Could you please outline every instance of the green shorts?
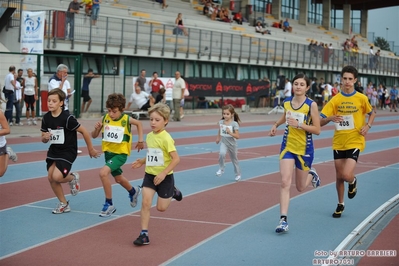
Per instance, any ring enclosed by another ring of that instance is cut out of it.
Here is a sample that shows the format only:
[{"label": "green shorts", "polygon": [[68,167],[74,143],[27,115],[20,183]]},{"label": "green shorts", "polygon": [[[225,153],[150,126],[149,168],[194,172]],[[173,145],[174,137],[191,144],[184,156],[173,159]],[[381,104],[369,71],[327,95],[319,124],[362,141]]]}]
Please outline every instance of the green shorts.
[{"label": "green shorts", "polygon": [[125,154],[115,154],[110,152],[106,152],[104,153],[105,157],[105,160],[106,164],[111,170],[111,175],[114,177],[122,174],[123,172],[124,171],[120,168],[126,163],[127,159],[127,155]]}]

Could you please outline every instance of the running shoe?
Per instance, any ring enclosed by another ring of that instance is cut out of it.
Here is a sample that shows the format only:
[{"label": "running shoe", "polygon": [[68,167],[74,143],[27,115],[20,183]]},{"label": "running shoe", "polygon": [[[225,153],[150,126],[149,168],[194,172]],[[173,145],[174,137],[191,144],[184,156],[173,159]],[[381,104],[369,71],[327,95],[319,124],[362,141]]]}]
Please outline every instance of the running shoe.
[{"label": "running shoe", "polygon": [[74,172],[70,174],[74,176],[74,179],[69,182],[70,190],[70,192],[72,196],[76,196],[79,193],[80,189],[80,184],[79,179],[80,181],[80,175],[78,173]]},{"label": "running shoe", "polygon": [[224,174],[224,170],[220,169],[216,172],[216,176],[220,177],[220,176]]},{"label": "running shoe", "polygon": [[235,178],[236,183],[237,182],[241,180],[241,175],[237,175]]},{"label": "running shoe", "polygon": [[315,169],[313,168],[312,167],[309,171],[309,173],[313,176],[312,179],[312,186],[315,188],[319,187],[321,183],[320,177],[318,175]]},{"label": "running shoe", "polygon": [[355,179],[353,183],[353,184],[348,183],[348,198],[350,199],[354,198],[357,192],[357,180],[355,176]]},{"label": "running shoe", "polygon": [[30,118],[27,123],[28,126],[32,125],[32,122]]},{"label": "running shoe", "polygon": [[131,207],[136,207],[138,199],[139,194],[140,196],[141,190],[140,186],[136,186],[135,189],[135,193],[134,195],[130,195],[129,193],[130,203]]},{"label": "running shoe", "polygon": [[173,198],[177,200],[177,201],[181,201],[183,197],[183,196],[180,190],[176,187],[174,187],[174,193]]},{"label": "running shoe", "polygon": [[8,158],[14,162],[16,162],[18,160],[18,156],[17,155],[13,150],[11,147],[7,146],[7,152],[9,156],[10,157]]},{"label": "running shoe", "polygon": [[37,125],[37,124],[36,120],[33,119],[32,121],[33,125]]},{"label": "running shoe", "polygon": [[279,223],[275,230],[276,233],[281,233],[285,232],[289,230],[288,224],[284,219],[280,219]]},{"label": "running shoe", "polygon": [[147,245],[150,243],[148,235],[144,234],[140,234],[138,238],[133,242],[133,244],[138,246]]},{"label": "running shoe", "polygon": [[100,214],[98,215],[101,217],[108,217],[112,215],[114,212],[115,214],[116,208],[112,205],[110,205],[110,204],[106,202],[103,206],[103,208]]},{"label": "running shoe", "polygon": [[71,211],[69,204],[69,200],[66,204],[62,203],[63,202],[58,203],[57,207],[52,211],[53,214],[57,214],[66,213]]},{"label": "running shoe", "polygon": [[338,204],[336,209],[334,213],[332,215],[333,218],[340,218],[342,213],[343,213],[344,209],[345,206],[342,204]]}]

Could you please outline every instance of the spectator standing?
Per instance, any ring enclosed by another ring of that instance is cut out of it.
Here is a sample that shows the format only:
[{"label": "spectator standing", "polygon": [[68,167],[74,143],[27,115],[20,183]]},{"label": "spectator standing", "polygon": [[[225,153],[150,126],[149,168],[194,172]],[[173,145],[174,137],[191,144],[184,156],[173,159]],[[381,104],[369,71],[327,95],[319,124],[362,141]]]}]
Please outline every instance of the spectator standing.
[{"label": "spectator standing", "polygon": [[63,104],[64,105],[64,109],[62,110],[69,112],[69,107],[68,109],[69,102],[68,98],[72,95],[69,81],[67,80],[68,74],[68,68],[65,64],[61,64],[57,66],[57,71],[50,79],[48,85],[48,92],[52,91],[51,90],[59,88],[60,89],[65,93],[66,97]]},{"label": "spectator standing", "polygon": [[370,46],[369,55],[369,65],[370,69],[373,69],[375,65],[375,54],[373,50],[374,47],[372,46]]},{"label": "spectator standing", "polygon": [[362,86],[360,81],[358,81],[357,84],[357,86],[355,86],[355,90],[361,93],[364,93],[364,88]]},{"label": "spectator standing", "polygon": [[88,73],[84,76],[83,81],[83,83],[81,91],[81,96],[83,99],[81,109],[81,113],[87,112],[92,102],[92,100],[89,94],[89,86],[93,78],[98,78],[101,76],[99,75],[95,75],[93,71],[94,70],[90,68],[89,70],[88,68]]},{"label": "spectator standing", "polygon": [[370,103],[371,103],[371,99],[373,94],[373,87],[374,87],[372,82],[369,82],[369,83],[366,90],[366,95]]},{"label": "spectator standing", "polygon": [[24,95],[23,92],[25,85],[25,79],[23,77],[23,69],[18,69],[17,74],[16,82],[17,81],[21,84],[22,100],[21,98],[19,106],[20,108],[20,113],[22,113],[24,99],[23,96]]},{"label": "spectator standing", "polygon": [[97,21],[100,9],[100,6],[101,0],[93,0],[92,11],[91,15],[92,23],[93,26],[96,26]]},{"label": "spectator standing", "polygon": [[379,87],[377,93],[378,91],[378,99],[379,103],[378,105],[380,106],[381,110],[383,110],[385,99],[385,94],[384,89],[382,84],[380,82]]},{"label": "spectator standing", "polygon": [[391,113],[393,109],[396,113],[397,112],[396,105],[397,100],[398,96],[398,91],[396,87],[396,85],[395,85],[391,88],[390,93],[390,111]]},{"label": "spectator standing", "polygon": [[146,77],[145,78],[146,74],[146,70],[144,69],[142,69],[140,73],[140,75],[136,80],[134,87],[135,89],[138,85],[142,91],[145,91]]},{"label": "spectator standing", "polygon": [[378,93],[376,88],[374,86],[373,91],[371,98],[371,106],[372,106],[375,113],[376,113],[377,107],[377,103]]},{"label": "spectator standing", "polygon": [[38,89],[37,80],[35,76],[33,75],[33,71],[30,67],[27,71],[28,76],[25,79],[25,86],[23,90],[23,96],[26,107],[26,112],[27,124],[30,125],[33,123],[33,125],[37,125],[37,123],[35,119],[35,103],[38,99]]},{"label": "spectator standing", "polygon": [[176,71],[175,74],[175,80],[173,88],[173,105],[174,113],[173,120],[176,121],[181,121],[180,106],[181,101],[184,99],[184,91],[186,87],[185,81],[181,77],[180,71]]},{"label": "spectator standing", "polygon": [[5,83],[3,92],[6,100],[7,100],[5,114],[6,119],[9,124],[12,125],[13,104],[15,90],[16,88],[16,83],[14,75],[15,73],[15,66],[10,66],[9,69],[9,73],[6,75],[4,85]]},{"label": "spectator standing", "polygon": [[[22,89],[21,85],[19,81],[17,81],[17,74],[14,74],[14,75],[16,86],[14,94],[13,104],[15,108],[16,114],[15,125],[20,126],[24,125],[20,122],[21,116],[21,111],[20,104],[22,96]],[[12,123],[9,124],[12,125]]]},{"label": "spectator standing", "polygon": [[292,85],[289,79],[287,78],[286,78],[284,90],[284,99],[287,99],[285,98],[291,97],[292,93]]},{"label": "spectator standing", "polygon": [[[79,14],[79,9],[80,5],[78,1],[79,0],[75,0],[71,1],[66,12],[66,16],[65,33],[65,39],[68,39],[73,40],[74,38],[74,24],[75,14]],[[69,36],[68,33],[68,24],[69,26]]]},{"label": "spectator standing", "polygon": [[149,85],[150,89],[151,87],[151,93],[154,98],[157,98],[157,96],[159,92],[160,88],[164,88],[165,87],[162,81],[163,80],[158,79],[158,74],[157,72],[153,72],[153,78],[150,80]]}]

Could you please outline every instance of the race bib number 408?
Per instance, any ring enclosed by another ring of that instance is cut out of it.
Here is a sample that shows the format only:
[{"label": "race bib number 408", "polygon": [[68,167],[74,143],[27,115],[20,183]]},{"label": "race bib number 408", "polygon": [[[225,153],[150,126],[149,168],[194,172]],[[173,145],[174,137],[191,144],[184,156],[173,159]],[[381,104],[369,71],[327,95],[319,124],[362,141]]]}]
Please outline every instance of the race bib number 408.
[{"label": "race bib number 408", "polygon": [[344,115],[342,116],[343,120],[342,121],[335,123],[335,126],[336,130],[349,130],[354,129],[354,120],[352,115]]}]

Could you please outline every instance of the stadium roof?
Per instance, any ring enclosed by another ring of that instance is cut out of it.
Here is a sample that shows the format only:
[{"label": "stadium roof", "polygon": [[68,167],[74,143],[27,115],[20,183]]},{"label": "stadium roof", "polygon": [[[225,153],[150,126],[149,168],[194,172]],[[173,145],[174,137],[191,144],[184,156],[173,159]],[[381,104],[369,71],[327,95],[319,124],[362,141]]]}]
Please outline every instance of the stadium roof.
[{"label": "stadium roof", "polygon": [[[398,0],[346,0],[331,0],[331,5],[333,5],[338,9],[342,9],[343,5],[346,4],[350,4],[352,10],[368,10],[382,8],[394,6],[398,6],[399,3]],[[321,3],[324,1],[322,0],[316,0],[317,3]]]}]

